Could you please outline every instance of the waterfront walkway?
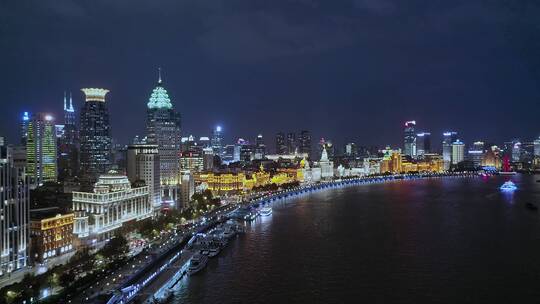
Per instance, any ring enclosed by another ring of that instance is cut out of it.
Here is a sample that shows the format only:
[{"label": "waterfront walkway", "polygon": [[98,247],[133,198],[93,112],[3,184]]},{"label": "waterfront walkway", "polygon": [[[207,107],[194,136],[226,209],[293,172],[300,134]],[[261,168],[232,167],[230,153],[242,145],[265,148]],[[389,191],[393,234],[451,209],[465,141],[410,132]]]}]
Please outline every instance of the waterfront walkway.
[{"label": "waterfront walkway", "polygon": [[[147,303],[152,303],[154,299],[160,299],[166,296],[169,288],[175,285],[181,279],[187,263],[194,253],[183,248],[188,241],[184,238],[174,249],[166,253],[163,257],[158,257],[162,264],[156,264],[139,275],[136,281],[131,280],[130,285],[124,284],[107,303],[110,304],[120,304],[129,303],[135,300],[139,303],[144,301]],[[474,173],[441,173],[437,174],[412,174],[340,179],[329,181],[324,181],[320,183],[308,184],[280,191],[250,196],[248,200],[238,205],[249,206],[253,206],[308,193],[329,189],[338,188],[368,184],[417,179],[451,177],[471,177],[478,176]],[[196,232],[204,232],[210,228],[218,222],[218,218],[213,218],[199,227]],[[227,214],[223,215],[219,221],[225,220],[233,213],[229,211]]]}]

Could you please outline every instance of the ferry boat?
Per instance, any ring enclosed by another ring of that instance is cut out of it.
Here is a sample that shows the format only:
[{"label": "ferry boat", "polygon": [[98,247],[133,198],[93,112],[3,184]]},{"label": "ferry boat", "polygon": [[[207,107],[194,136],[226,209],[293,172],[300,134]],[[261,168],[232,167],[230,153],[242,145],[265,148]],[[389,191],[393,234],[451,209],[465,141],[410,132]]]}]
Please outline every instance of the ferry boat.
[{"label": "ferry boat", "polygon": [[206,267],[208,261],[208,257],[205,255],[200,254],[196,254],[191,258],[189,267],[187,271],[188,275],[191,276],[197,273]]},{"label": "ferry boat", "polygon": [[266,206],[262,208],[260,213],[261,213],[262,216],[270,216],[272,213],[272,207],[268,206]]},{"label": "ferry boat", "polygon": [[500,188],[500,190],[507,191],[513,191],[517,189],[517,186],[511,181],[506,181]]}]

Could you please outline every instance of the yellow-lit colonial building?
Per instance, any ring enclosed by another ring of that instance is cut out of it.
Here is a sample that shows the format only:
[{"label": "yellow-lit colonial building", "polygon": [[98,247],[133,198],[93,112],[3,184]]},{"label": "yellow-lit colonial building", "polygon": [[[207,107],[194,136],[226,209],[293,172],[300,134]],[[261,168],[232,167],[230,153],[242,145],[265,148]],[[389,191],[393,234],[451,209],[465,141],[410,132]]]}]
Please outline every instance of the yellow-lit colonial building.
[{"label": "yellow-lit colonial building", "polygon": [[207,186],[207,189],[211,190],[215,194],[222,194],[230,192],[238,192],[243,190],[243,188],[245,177],[245,173],[213,173],[213,172],[206,175],[206,179],[205,181],[203,175],[200,176],[202,182],[206,182]]},{"label": "yellow-lit colonial building", "polygon": [[74,213],[60,214],[58,208],[43,208],[30,211],[31,257],[32,261],[42,262],[52,257],[60,256],[69,252],[74,249],[73,225],[74,221]]},{"label": "yellow-lit colonial building", "polygon": [[415,172],[434,172],[432,173],[441,172],[444,170],[444,164],[443,160],[441,156],[437,154],[425,154],[423,159],[414,161],[410,161],[406,158],[398,151],[394,150],[386,154],[381,161],[380,168],[380,173],[394,173],[392,174]]}]

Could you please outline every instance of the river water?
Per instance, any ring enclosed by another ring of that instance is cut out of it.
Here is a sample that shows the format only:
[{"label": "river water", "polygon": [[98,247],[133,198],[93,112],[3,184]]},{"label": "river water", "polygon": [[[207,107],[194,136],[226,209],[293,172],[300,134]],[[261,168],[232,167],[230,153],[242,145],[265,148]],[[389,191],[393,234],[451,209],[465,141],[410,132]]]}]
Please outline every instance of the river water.
[{"label": "river water", "polygon": [[[530,202],[540,205],[540,176],[518,175],[513,177],[467,178],[444,178],[393,182],[327,190],[284,200],[273,204],[273,214],[248,224],[246,233],[237,237],[218,257],[210,260],[207,268],[195,276],[183,279],[181,287],[177,291],[172,303],[540,303],[540,213],[527,209],[525,203]],[[506,179],[512,179],[520,188],[513,193],[503,193],[498,188]]]}]

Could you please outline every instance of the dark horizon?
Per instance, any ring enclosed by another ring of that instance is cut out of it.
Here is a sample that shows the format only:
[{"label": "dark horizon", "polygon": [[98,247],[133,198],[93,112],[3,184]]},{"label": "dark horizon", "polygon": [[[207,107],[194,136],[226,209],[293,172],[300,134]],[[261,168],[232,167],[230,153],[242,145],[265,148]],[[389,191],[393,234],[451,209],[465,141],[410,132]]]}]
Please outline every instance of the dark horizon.
[{"label": "dark horizon", "polygon": [[536,114],[540,112],[540,46],[537,41],[540,33],[540,4],[533,1],[490,3],[483,1],[462,1],[450,4],[430,1],[354,0],[337,3],[293,0],[268,3],[257,1],[186,1],[155,2],[131,1],[129,6],[99,1],[88,4],[65,1],[32,4],[24,2],[0,4],[2,59],[3,72],[0,81],[4,84],[3,111],[0,128],[10,143],[18,143],[20,115],[24,111],[53,113],[61,124],[64,90],[72,91],[77,113],[83,101],[81,87],[102,87],[110,90],[108,97],[113,137],[122,143],[128,143],[136,135],[145,135],[146,103],[157,80],[157,67],[163,67],[164,85],[171,97],[176,110],[182,114],[182,135],[206,136],[218,124],[223,126],[227,142],[239,137],[252,139],[261,132],[268,146],[273,147],[276,132],[311,130],[314,144],[322,137],[331,139],[340,146],[349,140],[361,145],[383,145],[402,146],[403,121],[414,119],[418,122],[418,130],[431,132],[434,147],[439,147],[442,131],[455,130],[467,144],[474,140],[500,143],[515,138],[530,140],[537,137],[540,131]]}]

